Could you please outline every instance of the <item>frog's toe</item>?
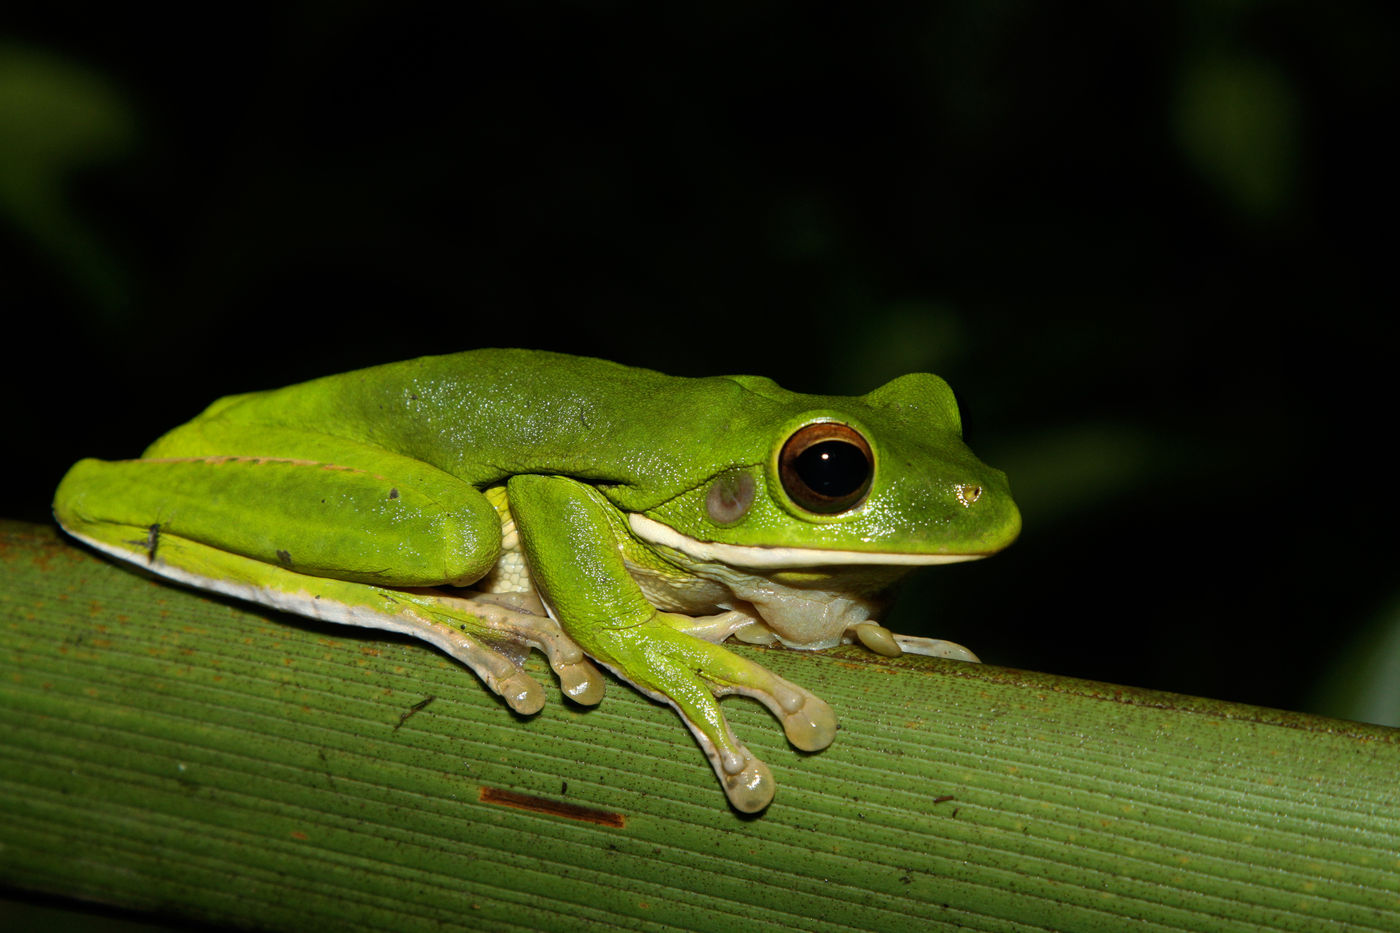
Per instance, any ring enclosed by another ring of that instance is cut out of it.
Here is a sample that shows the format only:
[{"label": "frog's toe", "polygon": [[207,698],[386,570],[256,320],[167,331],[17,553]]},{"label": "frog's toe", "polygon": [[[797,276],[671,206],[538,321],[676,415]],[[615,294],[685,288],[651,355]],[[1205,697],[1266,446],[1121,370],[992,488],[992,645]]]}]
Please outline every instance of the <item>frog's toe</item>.
[{"label": "frog's toe", "polygon": [[[524,715],[536,714],[545,704],[545,696],[539,684],[522,669],[523,658],[517,658],[469,634],[471,618],[458,618],[451,624],[443,624],[432,616],[442,617],[442,608],[426,602],[424,606],[437,610],[424,618],[407,611],[400,614],[400,631],[412,624],[411,633],[433,644],[455,659],[472,669],[492,691],[499,695],[514,712]],[[500,647],[509,649],[515,646],[492,639]]]},{"label": "frog's toe", "polygon": [[946,640],[896,634],[876,622],[864,621],[847,628],[845,642],[850,643],[853,639],[874,653],[888,657],[897,657],[904,653],[971,662],[979,662],[979,658],[971,651],[962,645]]},{"label": "frog's toe", "polygon": [[564,694],[574,702],[583,705],[595,705],[602,700],[605,690],[605,682],[603,676],[596,666],[585,657],[576,662],[557,662],[553,664]]},{"label": "frog's toe", "polygon": [[948,659],[980,663],[980,659],[970,650],[959,644],[945,640],[895,634],[893,639],[902,651],[906,653]]},{"label": "frog's toe", "polygon": [[726,653],[726,663],[709,668],[705,672],[719,694],[740,694],[758,700],[780,721],[790,743],[804,751],[818,751],[830,745],[836,734],[837,719],[830,705],[814,694],[774,674],[755,662]]},{"label": "frog's toe", "polygon": [[776,784],[767,765],[755,756],[733,736],[727,725],[723,725],[719,744],[708,734],[707,730],[686,717],[687,723],[706,757],[710,762],[731,805],[740,812],[749,813],[758,812],[770,804],[775,794]]},{"label": "frog's toe", "polygon": [[[639,652],[637,629],[627,629],[628,638],[605,645],[601,655],[617,662],[613,669],[646,694],[673,706],[696,738],[735,810],[748,813],[760,811],[772,801],[776,785],[769,769],[737,739],[721,711],[719,698],[737,693],[758,700],[781,722],[788,740],[800,750],[815,751],[829,746],[836,732],[836,715],[824,701],[804,689],[781,678],[755,662],[688,633],[684,625],[663,617],[655,621],[642,633],[648,636]],[[621,663],[620,654],[631,663]]]},{"label": "frog's toe", "polygon": [[581,704],[596,704],[602,697],[605,683],[601,674],[577,644],[565,634],[555,621],[505,604],[500,596],[446,594],[439,591],[385,591],[396,609],[391,618],[394,630],[404,631],[430,642],[470,668],[517,713],[528,716],[538,712],[546,702],[542,687],[523,670],[531,648],[538,648],[546,654],[566,696]]},{"label": "frog's toe", "polygon": [[577,704],[594,706],[602,700],[605,690],[605,681],[602,674],[577,644],[563,632],[553,620],[545,617],[530,618],[527,625],[518,618],[517,622],[523,636],[545,653],[560,682],[563,694]]},{"label": "frog's toe", "polygon": [[897,637],[888,629],[876,623],[870,622],[863,622],[849,629],[866,648],[880,655],[890,657],[896,657],[904,652],[897,641]]},{"label": "frog's toe", "polygon": [[488,685],[494,688],[512,710],[523,715],[533,715],[543,708],[545,701],[544,691],[536,681],[522,671],[516,671],[496,681],[488,680]]},{"label": "frog's toe", "polygon": [[[687,650],[681,656],[663,665],[649,685],[635,684],[645,693],[672,706],[688,727],[711,766],[731,804],[740,812],[751,813],[763,810],[773,799],[776,785],[770,770],[737,739],[720,708],[718,696],[736,691],[729,687],[727,679],[722,681],[714,677],[707,667],[698,672],[691,666],[695,659],[685,657]],[[747,663],[716,646],[704,644],[701,653],[713,655],[711,661],[728,659],[743,664]],[[762,700],[773,709],[776,702],[766,695]],[[793,715],[800,715],[801,703],[793,704]]]},{"label": "frog's toe", "polygon": [[745,757],[732,763],[738,767],[731,774],[728,761],[722,769],[718,769],[722,786],[732,806],[742,813],[754,813],[762,810],[772,802],[775,792],[775,782],[766,764],[743,749]]},{"label": "frog's toe", "polygon": [[738,641],[763,644],[772,643],[775,637],[753,610],[732,609],[714,615],[693,617],[678,614],[666,613],[658,615],[658,620],[679,631],[712,644],[719,644],[732,637]]},{"label": "frog's toe", "polygon": [[786,737],[793,746],[804,751],[819,751],[829,746],[834,739],[837,727],[837,721],[833,708],[823,700],[811,693],[784,682],[783,689],[774,693],[778,705],[774,712],[782,723]]}]

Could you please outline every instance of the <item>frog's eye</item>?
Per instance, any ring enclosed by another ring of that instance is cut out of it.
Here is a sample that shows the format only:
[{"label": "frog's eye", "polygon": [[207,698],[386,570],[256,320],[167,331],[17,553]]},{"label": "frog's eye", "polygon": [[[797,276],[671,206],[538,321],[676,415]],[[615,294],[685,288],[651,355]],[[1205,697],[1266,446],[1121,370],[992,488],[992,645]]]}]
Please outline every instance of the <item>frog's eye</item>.
[{"label": "frog's eye", "polygon": [[870,446],[860,433],[846,425],[834,422],[818,422],[801,427],[784,444],[779,457],[779,475],[784,490],[797,505],[814,513],[833,514],[849,510],[861,502],[870,488],[874,470],[874,459]]}]

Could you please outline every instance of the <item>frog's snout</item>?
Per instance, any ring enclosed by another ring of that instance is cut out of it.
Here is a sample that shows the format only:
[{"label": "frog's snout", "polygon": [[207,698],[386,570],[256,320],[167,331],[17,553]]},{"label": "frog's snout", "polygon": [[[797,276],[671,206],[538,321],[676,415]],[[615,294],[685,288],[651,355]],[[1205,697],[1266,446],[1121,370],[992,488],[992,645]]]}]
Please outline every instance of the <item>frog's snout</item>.
[{"label": "frog's snout", "polygon": [[963,514],[978,543],[977,552],[983,554],[992,554],[1011,544],[1019,534],[1021,527],[1021,515],[1010,494],[1008,485],[1003,475],[996,473],[990,476],[965,477],[963,481],[953,484],[951,490],[953,498],[960,508],[954,508]]}]

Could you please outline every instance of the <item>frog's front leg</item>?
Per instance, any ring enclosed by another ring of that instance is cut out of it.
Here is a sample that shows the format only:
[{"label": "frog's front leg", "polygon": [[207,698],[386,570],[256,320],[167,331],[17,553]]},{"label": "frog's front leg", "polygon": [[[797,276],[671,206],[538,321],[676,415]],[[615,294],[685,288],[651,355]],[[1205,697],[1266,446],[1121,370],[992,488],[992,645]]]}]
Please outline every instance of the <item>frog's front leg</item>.
[{"label": "frog's front leg", "polygon": [[803,750],[818,750],[831,744],[837,723],[830,707],[818,697],[721,647],[691,634],[691,629],[714,636],[707,621],[660,611],[649,603],[627,570],[618,543],[626,531],[613,506],[592,487],[564,477],[516,476],[509,481],[510,506],[537,586],[551,612],[587,653],[644,693],[675,708],[695,736],[736,810],[755,813],[771,803],[775,788],[769,769],[734,736],[716,698],[736,692],[759,700],[780,720],[790,742]]}]

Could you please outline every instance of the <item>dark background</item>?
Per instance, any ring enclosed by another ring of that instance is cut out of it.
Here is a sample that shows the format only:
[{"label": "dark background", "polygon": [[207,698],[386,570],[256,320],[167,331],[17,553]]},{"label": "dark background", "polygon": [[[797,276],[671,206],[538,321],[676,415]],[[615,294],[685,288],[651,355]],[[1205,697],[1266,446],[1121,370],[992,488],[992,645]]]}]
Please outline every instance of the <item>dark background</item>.
[{"label": "dark background", "polygon": [[1396,14],[1386,4],[1246,2],[1052,4],[969,0],[830,11],[794,3],[527,3],[451,12],[391,3],[288,3],[279,12],[168,13],[161,18],[56,3],[10,12],[0,45],[0,302],[4,302],[5,516],[42,521],[63,468],[81,456],[126,457],[218,396],[420,354],[517,344],[596,355],[683,375],[755,371],[796,390],[862,392],[906,370],[935,370],[958,390],[970,445],[1009,474],[1026,520],[1022,540],[992,561],[926,571],[906,592],[893,626],[963,640],[992,663],[1400,724],[1400,604],[1396,583],[1394,323]]}]

